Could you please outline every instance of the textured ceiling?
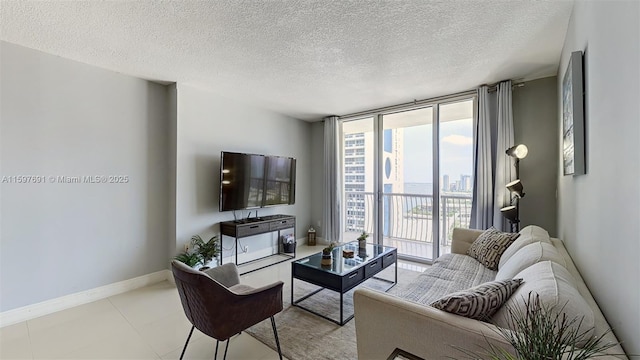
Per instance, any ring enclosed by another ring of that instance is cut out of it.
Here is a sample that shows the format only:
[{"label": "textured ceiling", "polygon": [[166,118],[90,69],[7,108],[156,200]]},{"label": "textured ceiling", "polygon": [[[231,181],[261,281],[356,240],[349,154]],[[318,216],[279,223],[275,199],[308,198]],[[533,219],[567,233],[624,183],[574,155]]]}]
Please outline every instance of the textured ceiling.
[{"label": "textured ceiling", "polygon": [[184,83],[300,119],[315,120],[330,114],[339,115],[472,89],[481,84],[507,79],[532,79],[556,74],[573,1],[429,1],[425,0],[403,1],[241,1],[233,0],[199,1],[90,1],[40,2],[3,0],[0,4],[2,40],[93,65],[146,79]]}]

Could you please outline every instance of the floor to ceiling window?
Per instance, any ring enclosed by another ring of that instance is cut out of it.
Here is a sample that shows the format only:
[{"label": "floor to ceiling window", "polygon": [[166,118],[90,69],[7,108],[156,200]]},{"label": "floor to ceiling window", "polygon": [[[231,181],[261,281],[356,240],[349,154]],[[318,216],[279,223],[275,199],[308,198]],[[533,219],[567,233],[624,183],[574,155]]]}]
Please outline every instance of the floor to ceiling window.
[{"label": "floor to ceiling window", "polygon": [[370,233],[372,241],[396,247],[402,257],[427,262],[450,250],[451,232],[454,227],[468,227],[471,209],[473,148],[472,131],[476,97],[468,96],[443,102],[428,103],[410,108],[376,113],[356,118],[346,119],[342,122],[341,139],[343,162],[343,197],[344,201],[342,228],[344,241],[355,240],[362,231]]}]

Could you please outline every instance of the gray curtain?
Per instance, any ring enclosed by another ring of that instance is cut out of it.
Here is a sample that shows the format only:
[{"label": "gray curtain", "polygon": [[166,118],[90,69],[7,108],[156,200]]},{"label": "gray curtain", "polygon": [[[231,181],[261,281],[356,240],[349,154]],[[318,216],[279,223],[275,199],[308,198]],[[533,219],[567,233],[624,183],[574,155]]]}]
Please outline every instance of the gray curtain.
[{"label": "gray curtain", "polygon": [[509,231],[509,223],[501,214],[500,209],[510,204],[510,193],[504,186],[512,180],[515,170],[512,163],[512,159],[504,152],[514,144],[513,116],[512,107],[512,89],[511,80],[498,83],[497,90],[497,125],[495,175],[494,204],[494,227],[500,230]]},{"label": "gray curtain", "polygon": [[331,116],[324,119],[324,177],[323,186],[324,194],[322,231],[322,235],[325,240],[339,242],[341,230],[340,218],[341,210],[341,197],[339,145],[338,139],[340,122],[338,116]]},{"label": "gray curtain", "polygon": [[494,187],[492,146],[491,123],[491,110],[488,86],[481,86],[478,90],[478,115],[474,121],[474,131],[473,135],[475,140],[474,163],[474,182],[470,228],[477,229],[486,229],[493,225],[494,209],[494,200],[493,191]]},{"label": "gray curtain", "polygon": [[474,189],[470,227],[477,229],[486,229],[492,226],[504,231],[509,231],[509,223],[501,216],[500,209],[509,204],[509,193],[504,186],[512,180],[515,171],[512,165],[512,159],[506,155],[505,151],[513,145],[513,123],[511,89],[511,80],[498,83],[497,91],[490,93],[487,86],[481,86],[478,90],[478,116],[475,120],[474,133],[475,146],[474,159]]}]

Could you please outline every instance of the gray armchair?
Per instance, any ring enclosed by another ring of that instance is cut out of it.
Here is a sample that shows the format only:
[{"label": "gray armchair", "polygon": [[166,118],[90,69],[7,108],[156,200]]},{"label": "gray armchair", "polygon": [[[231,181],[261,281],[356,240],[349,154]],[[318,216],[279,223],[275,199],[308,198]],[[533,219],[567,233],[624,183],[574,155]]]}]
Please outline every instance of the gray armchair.
[{"label": "gray armchair", "polygon": [[283,310],[282,293],[283,282],[279,281],[261,288],[254,288],[241,284],[236,265],[231,263],[220,266],[204,271],[197,271],[178,261],[172,260],[172,269],[178,291],[186,317],[193,325],[190,332],[180,357],[182,359],[190,339],[195,328],[216,340],[215,356],[217,357],[219,342],[227,340],[224,357],[226,359],[229,338],[234,335],[270,317],[280,360],[282,356],[275,321],[273,316]]}]

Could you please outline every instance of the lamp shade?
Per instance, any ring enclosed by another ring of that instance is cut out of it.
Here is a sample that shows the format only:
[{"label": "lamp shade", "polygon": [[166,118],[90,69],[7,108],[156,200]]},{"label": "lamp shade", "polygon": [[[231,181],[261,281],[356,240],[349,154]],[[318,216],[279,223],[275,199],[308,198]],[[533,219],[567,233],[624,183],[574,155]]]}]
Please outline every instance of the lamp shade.
[{"label": "lamp shade", "polygon": [[525,193],[523,191],[523,185],[520,179],[517,179],[507,184],[506,187],[509,191],[513,193],[519,198],[525,197]]},{"label": "lamp shade", "polygon": [[526,145],[522,144],[521,144],[511,147],[506,150],[506,154],[512,157],[514,157],[518,159],[522,159],[526,157],[528,153],[528,149]]},{"label": "lamp shade", "polygon": [[517,222],[518,220],[518,210],[516,206],[506,206],[508,207],[504,207],[500,210],[503,216],[511,222]]}]

